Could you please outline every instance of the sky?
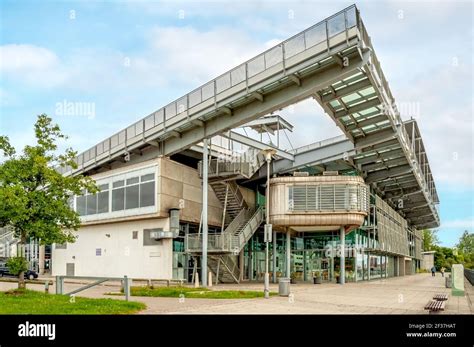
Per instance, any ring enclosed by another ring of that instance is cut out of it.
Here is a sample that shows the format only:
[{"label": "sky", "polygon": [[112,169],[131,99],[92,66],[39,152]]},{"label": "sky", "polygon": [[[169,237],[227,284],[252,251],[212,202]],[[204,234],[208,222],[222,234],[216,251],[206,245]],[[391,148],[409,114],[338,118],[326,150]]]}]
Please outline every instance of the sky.
[{"label": "sky", "polygon": [[[18,150],[34,141],[33,125],[38,114],[47,113],[70,138],[61,147],[69,146],[80,152],[89,148],[120,130],[250,58],[352,4],[345,1],[142,1],[50,1],[0,0],[0,135],[7,135]],[[397,104],[407,106],[402,119],[417,118],[440,198],[441,225],[438,229],[438,236],[443,246],[453,247],[464,230],[474,231],[474,188],[473,35],[473,3],[468,1],[372,1],[356,2]],[[279,112],[296,127],[293,133],[288,134],[291,145],[296,147],[342,134],[330,118],[314,100],[306,100]],[[78,107],[72,114],[62,111],[69,102]]]}]

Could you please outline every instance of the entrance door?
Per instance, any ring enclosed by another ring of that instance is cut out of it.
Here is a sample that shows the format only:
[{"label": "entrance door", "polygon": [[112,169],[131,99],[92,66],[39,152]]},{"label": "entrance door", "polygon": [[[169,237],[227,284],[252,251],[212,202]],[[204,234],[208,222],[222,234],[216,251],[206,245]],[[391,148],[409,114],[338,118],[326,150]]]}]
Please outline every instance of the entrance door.
[{"label": "entrance door", "polygon": [[66,276],[74,276],[75,274],[75,264],[73,263],[66,263]]}]

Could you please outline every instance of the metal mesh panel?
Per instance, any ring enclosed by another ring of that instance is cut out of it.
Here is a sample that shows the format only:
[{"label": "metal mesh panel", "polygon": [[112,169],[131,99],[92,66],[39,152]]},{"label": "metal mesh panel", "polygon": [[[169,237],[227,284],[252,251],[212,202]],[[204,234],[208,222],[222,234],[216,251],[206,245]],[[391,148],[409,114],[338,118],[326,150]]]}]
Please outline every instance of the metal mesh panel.
[{"label": "metal mesh panel", "polygon": [[242,65],[231,71],[231,78],[232,86],[233,86],[244,81],[245,81],[246,76],[245,69],[245,64]]},{"label": "metal mesh panel", "polygon": [[157,125],[163,123],[164,117],[164,111],[165,110],[162,109],[158,110],[155,114],[155,125]]},{"label": "metal mesh panel", "polygon": [[202,88],[202,101],[204,101],[214,96],[214,83],[212,82],[210,83],[209,83]]},{"label": "metal mesh panel", "polygon": [[189,94],[189,106],[192,107],[196,105],[201,102],[201,89],[199,89]]},{"label": "metal mesh panel", "polygon": [[177,101],[177,114],[179,114],[186,111],[187,109],[187,97],[183,97]]},{"label": "metal mesh panel", "polygon": [[111,148],[113,148],[117,146],[118,144],[118,135],[116,134],[117,135],[113,135],[111,138]]},{"label": "metal mesh panel", "polygon": [[126,134],[125,135],[125,130],[121,131],[118,135],[118,143],[121,144],[125,142]]},{"label": "metal mesh panel", "polygon": [[155,123],[154,125],[154,115],[152,115],[148,116],[145,120],[145,130],[148,130],[154,127]]},{"label": "metal mesh panel", "polygon": [[96,147],[96,151],[98,155],[103,153],[104,151],[103,147],[103,143],[99,143]]},{"label": "metal mesh panel", "polygon": [[303,51],[305,48],[304,34],[300,34],[285,43],[285,58],[288,58],[293,56]]},{"label": "metal mesh panel", "polygon": [[133,138],[135,135],[135,127],[133,126],[131,126],[127,128],[127,138]]},{"label": "metal mesh panel", "polygon": [[230,73],[228,73],[216,79],[216,89],[217,93],[219,93],[231,87],[231,78]]},{"label": "metal mesh panel", "polygon": [[283,59],[282,52],[282,48],[279,46],[277,46],[265,53],[265,60],[266,68],[268,68],[282,62],[282,57]]},{"label": "metal mesh panel", "polygon": [[264,57],[262,54],[254,59],[248,62],[248,73],[249,77],[251,77],[263,71],[264,71],[265,67]]},{"label": "metal mesh panel", "polygon": [[166,118],[169,119],[175,116],[176,114],[176,105],[177,104],[173,103],[167,106],[166,106],[165,110],[166,114]]},{"label": "metal mesh panel", "polygon": [[321,42],[326,41],[327,37],[326,32],[326,27],[325,23],[322,23],[309,30],[305,33],[306,47],[308,48],[313,46]]}]

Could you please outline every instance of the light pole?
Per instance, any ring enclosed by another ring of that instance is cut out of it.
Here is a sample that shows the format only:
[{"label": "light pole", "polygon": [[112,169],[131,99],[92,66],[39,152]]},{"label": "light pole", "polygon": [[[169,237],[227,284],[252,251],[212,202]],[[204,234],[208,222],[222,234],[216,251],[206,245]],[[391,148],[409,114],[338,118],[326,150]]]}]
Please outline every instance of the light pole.
[{"label": "light pole", "polygon": [[269,242],[271,242],[272,234],[272,226],[269,222],[269,213],[270,189],[270,164],[272,159],[272,155],[276,154],[276,150],[272,148],[268,148],[261,151],[265,156],[267,164],[267,171],[266,194],[266,205],[265,209],[266,215],[266,220],[264,230],[265,252],[265,266],[264,289],[264,297],[268,299],[269,297]]}]

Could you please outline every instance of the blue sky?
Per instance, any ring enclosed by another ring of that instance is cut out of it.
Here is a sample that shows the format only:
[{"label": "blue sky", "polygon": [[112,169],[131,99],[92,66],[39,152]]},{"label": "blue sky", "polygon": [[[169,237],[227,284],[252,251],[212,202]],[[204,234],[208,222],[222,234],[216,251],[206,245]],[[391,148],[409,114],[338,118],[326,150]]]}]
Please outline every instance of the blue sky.
[{"label": "blue sky", "polygon": [[[66,144],[79,151],[85,150],[116,132],[256,54],[351,4],[345,1],[240,1],[152,1],[17,1],[0,1],[0,133],[8,135],[15,146],[19,149],[33,140],[32,126],[38,113],[48,113],[70,137]],[[416,103],[421,111],[417,117],[440,195],[442,224],[438,231],[442,245],[453,246],[464,230],[474,230],[473,85],[473,6],[471,2],[451,1],[363,1],[356,2],[392,91],[398,103]],[[290,138],[295,147],[340,134],[340,131],[313,100],[308,100],[280,112],[296,126]],[[58,114],[56,105],[64,101],[86,103],[95,107],[94,117],[83,115],[69,116]]]}]

